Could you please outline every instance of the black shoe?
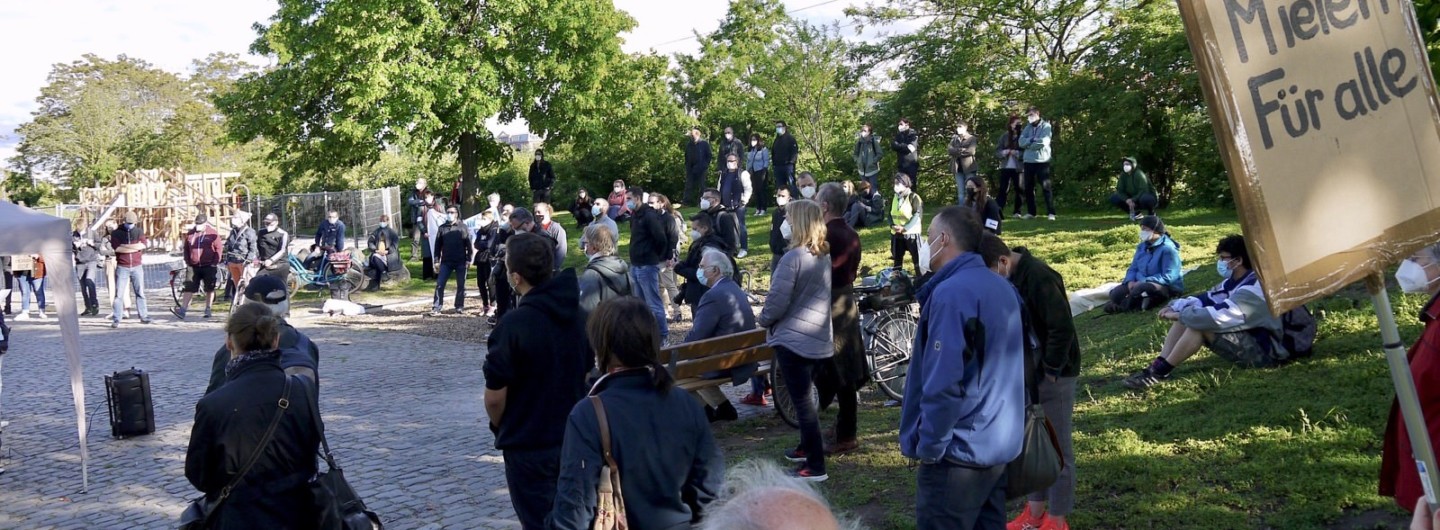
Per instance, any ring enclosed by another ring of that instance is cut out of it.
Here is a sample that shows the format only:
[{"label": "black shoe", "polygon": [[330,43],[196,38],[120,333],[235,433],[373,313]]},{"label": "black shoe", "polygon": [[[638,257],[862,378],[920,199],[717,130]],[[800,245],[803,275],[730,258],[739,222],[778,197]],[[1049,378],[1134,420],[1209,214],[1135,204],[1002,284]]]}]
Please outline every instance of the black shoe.
[{"label": "black shoe", "polygon": [[715,409],[714,416],[716,420],[727,421],[734,421],[738,420],[738,410],[729,402],[727,401]]},{"label": "black shoe", "polygon": [[1169,377],[1162,377],[1156,376],[1148,367],[1124,379],[1123,384],[1127,387],[1136,390],[1144,390],[1158,384]]},{"label": "black shoe", "polygon": [[704,406],[704,412],[708,421],[706,422],[713,423],[719,420],[716,416],[716,409],[708,404]]}]

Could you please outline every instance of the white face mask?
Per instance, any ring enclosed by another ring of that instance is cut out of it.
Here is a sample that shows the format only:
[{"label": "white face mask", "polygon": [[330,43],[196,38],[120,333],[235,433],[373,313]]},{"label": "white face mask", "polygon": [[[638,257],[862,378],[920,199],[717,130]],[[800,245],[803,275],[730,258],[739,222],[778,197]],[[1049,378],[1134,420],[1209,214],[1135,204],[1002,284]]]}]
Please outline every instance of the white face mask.
[{"label": "white face mask", "polygon": [[793,234],[791,225],[787,220],[783,221],[780,227],[780,231],[783,239],[790,240]]},{"label": "white face mask", "polygon": [[782,207],[789,203],[789,197],[776,197],[775,200],[777,205]]},{"label": "white face mask", "polygon": [[388,222],[380,222],[379,225],[380,228],[388,228]]},{"label": "white face mask", "polygon": [[759,142],[751,140],[751,146],[753,147],[757,147]]},{"label": "white face mask", "polygon": [[712,202],[708,199],[702,199],[699,204],[699,207],[703,210],[707,210],[711,208]]},{"label": "white face mask", "polygon": [[1403,292],[1410,293],[1426,293],[1429,286],[1432,281],[1425,272],[1424,268],[1412,260],[1406,259],[1400,266],[1395,274],[1396,280]]},{"label": "white face mask", "polygon": [[727,162],[727,166],[730,170],[734,170],[738,169],[739,165],[738,162]]},{"label": "white face mask", "polygon": [[449,222],[454,222],[456,218],[456,214],[447,213],[445,217],[448,223]]},{"label": "white face mask", "polygon": [[697,230],[693,229],[689,231],[689,235],[691,240],[697,240],[701,238],[702,234]]},{"label": "white face mask", "polygon": [[908,128],[909,127],[903,124],[901,124],[897,126],[897,130],[901,132],[905,132]]},{"label": "white face mask", "polygon": [[904,195],[906,191],[906,188],[899,186],[895,186],[894,188],[894,192],[898,195]]},{"label": "white face mask", "polygon": [[861,131],[861,134],[860,132],[862,138],[868,138],[870,135],[870,131],[866,130],[868,131]]},{"label": "white face mask", "polygon": [[963,136],[966,134],[967,129],[963,127],[958,127],[956,130],[957,134]]},{"label": "white face mask", "polygon": [[725,133],[725,138],[728,140],[732,140],[733,138],[733,133]]},{"label": "white face mask", "polygon": [[1133,166],[1131,164],[1127,163],[1122,165],[1122,170],[1127,173],[1131,172],[1133,170]]},{"label": "white face mask", "polygon": [[267,221],[266,225],[267,229],[272,230],[277,229],[279,224],[278,221]]},{"label": "white face mask", "polygon": [[1027,118],[1029,123],[1033,124],[1038,122],[1039,120],[1040,122],[1040,117],[1037,115],[1031,115]]},{"label": "white face mask", "polygon": [[816,188],[813,186],[805,186],[800,189],[801,194],[803,198],[808,199],[812,198],[816,192]]},{"label": "white face mask", "polygon": [[922,274],[927,273],[933,270],[931,264],[933,257],[933,251],[930,241],[927,239],[920,244],[918,251],[919,262]]},{"label": "white face mask", "polygon": [[335,224],[339,222],[339,219],[337,218],[330,218],[328,219],[331,224]]},{"label": "white face mask", "polygon": [[776,129],[776,133],[780,135],[784,134],[786,130],[784,127],[777,127]]},{"label": "white face mask", "polygon": [[600,216],[602,212],[602,208],[598,205],[593,205],[591,209],[591,214],[596,217]]},{"label": "white face mask", "polygon": [[1142,243],[1151,241],[1153,239],[1154,235],[1153,231],[1146,229],[1142,228],[1139,233],[1140,237],[1140,240]]}]

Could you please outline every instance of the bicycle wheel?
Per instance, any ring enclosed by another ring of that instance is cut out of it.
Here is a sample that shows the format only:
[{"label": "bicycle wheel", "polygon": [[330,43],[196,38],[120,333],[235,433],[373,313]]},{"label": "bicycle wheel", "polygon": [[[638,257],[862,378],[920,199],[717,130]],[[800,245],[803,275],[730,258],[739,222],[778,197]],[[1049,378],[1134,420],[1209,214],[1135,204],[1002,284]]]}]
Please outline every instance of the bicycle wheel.
[{"label": "bicycle wheel", "polygon": [[[795,407],[795,403],[792,399],[779,365],[777,361],[773,360],[770,377],[775,409],[782,421],[794,428],[799,428],[798,417]],[[818,411],[818,394],[812,387],[808,393],[812,410]]]},{"label": "bicycle wheel", "polygon": [[180,307],[180,299],[183,288],[184,276],[188,270],[187,268],[171,269],[169,285],[172,301],[175,307]]},{"label": "bicycle wheel", "polygon": [[876,330],[872,347],[866,354],[872,379],[884,394],[895,400],[903,399],[910,355],[918,327],[918,322],[907,306],[901,310],[887,311],[876,325]]}]

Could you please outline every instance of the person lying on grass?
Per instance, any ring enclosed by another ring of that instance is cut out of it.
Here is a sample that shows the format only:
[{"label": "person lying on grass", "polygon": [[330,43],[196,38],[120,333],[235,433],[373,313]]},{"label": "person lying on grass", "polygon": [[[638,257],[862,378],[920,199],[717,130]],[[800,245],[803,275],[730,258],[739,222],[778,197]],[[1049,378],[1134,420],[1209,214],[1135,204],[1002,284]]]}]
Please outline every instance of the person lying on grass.
[{"label": "person lying on grass", "polygon": [[1145,389],[1169,378],[1173,370],[1205,346],[1223,358],[1245,367],[1261,367],[1278,365],[1289,359],[1289,354],[1281,344],[1282,321],[1270,312],[1242,236],[1233,235],[1222,238],[1217,246],[1217,271],[1224,280],[1204,294],[1175,300],[1158,313],[1160,318],[1173,321],[1159,356],[1146,368],[1126,378],[1123,383],[1131,389]]}]

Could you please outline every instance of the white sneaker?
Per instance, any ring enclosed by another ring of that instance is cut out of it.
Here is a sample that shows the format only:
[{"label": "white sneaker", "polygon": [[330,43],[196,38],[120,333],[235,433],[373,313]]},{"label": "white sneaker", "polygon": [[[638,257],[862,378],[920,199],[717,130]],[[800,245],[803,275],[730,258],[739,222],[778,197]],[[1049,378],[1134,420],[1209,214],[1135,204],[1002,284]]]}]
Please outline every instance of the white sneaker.
[{"label": "white sneaker", "polygon": [[744,258],[748,255],[748,251],[744,249],[740,249],[736,256],[739,258]]},{"label": "white sneaker", "polygon": [[28,321],[32,318],[28,312],[20,312],[14,316],[14,321]]},{"label": "white sneaker", "polygon": [[37,320],[46,320],[49,318],[48,317],[44,311],[41,311],[37,313],[36,321]]},{"label": "white sneaker", "polygon": [[1021,213],[1017,212],[1016,211],[1013,215],[1014,218],[1017,219],[1022,219],[1023,217]]},{"label": "white sneaker", "polygon": [[1056,216],[1053,214],[1049,214],[1048,216],[1048,220],[1050,221],[1054,221],[1056,220]]},{"label": "white sneaker", "polygon": [[1031,214],[1026,214],[1021,218],[1026,219],[1033,219],[1035,216]]}]

